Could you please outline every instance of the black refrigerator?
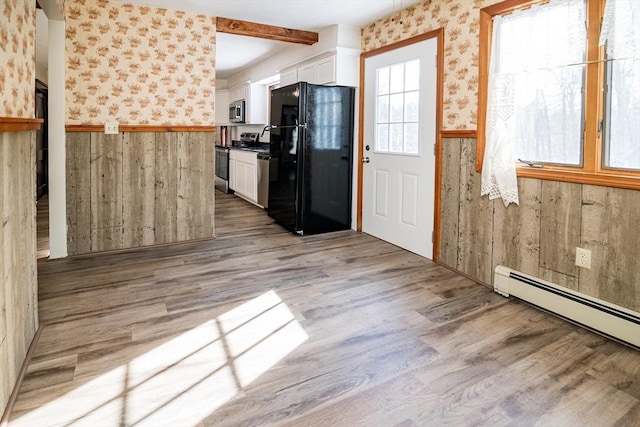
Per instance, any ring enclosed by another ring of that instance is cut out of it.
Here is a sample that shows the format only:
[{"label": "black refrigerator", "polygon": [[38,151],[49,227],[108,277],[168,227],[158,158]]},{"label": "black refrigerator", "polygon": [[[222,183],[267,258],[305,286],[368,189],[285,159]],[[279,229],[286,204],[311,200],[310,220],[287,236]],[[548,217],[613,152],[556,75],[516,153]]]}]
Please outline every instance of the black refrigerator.
[{"label": "black refrigerator", "polygon": [[270,140],[271,165],[269,183],[268,215],[288,230],[303,235],[349,229],[351,225],[351,204],[355,89],[351,87],[314,85],[302,82],[271,91]]}]

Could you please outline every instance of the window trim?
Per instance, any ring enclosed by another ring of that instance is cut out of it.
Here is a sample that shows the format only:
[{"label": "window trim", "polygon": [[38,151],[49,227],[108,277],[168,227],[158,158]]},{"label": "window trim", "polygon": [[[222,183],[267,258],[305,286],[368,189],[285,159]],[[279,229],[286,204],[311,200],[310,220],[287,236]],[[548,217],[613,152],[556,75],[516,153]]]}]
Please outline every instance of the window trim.
[{"label": "window trim", "polygon": [[[585,122],[583,140],[583,166],[546,165],[542,168],[531,168],[516,161],[517,176],[531,178],[633,189],[640,189],[640,172],[606,169],[602,167],[603,137],[604,132],[599,132],[599,122],[604,118],[604,77],[605,73],[604,48],[598,46],[601,18],[604,12],[605,0],[585,0],[587,4],[587,60],[585,83]],[[502,15],[534,5],[547,3],[548,0],[508,0],[480,9],[478,111],[476,159],[476,171],[481,173],[486,141],[486,120],[488,93],[488,80],[493,24],[493,16]]]}]

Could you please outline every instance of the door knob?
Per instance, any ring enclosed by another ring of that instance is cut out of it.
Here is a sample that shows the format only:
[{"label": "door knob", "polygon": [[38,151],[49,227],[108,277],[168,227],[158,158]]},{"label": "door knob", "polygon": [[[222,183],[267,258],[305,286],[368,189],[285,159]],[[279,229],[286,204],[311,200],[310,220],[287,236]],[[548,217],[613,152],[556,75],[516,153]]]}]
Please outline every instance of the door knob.
[{"label": "door knob", "polygon": [[368,163],[370,162],[370,158],[368,157],[364,157],[362,160],[363,163]]}]

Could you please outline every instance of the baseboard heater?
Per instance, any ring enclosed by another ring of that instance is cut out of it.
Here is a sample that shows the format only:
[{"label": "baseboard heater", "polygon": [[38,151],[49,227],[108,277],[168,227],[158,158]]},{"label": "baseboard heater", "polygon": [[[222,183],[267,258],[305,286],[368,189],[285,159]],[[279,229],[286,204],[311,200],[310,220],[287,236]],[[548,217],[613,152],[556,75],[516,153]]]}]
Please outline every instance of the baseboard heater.
[{"label": "baseboard heater", "polygon": [[494,285],[494,290],[498,293],[507,297],[514,296],[539,307],[612,338],[623,341],[635,347],[640,349],[640,314],[631,310],[615,305],[525,274],[500,265],[495,268]]}]

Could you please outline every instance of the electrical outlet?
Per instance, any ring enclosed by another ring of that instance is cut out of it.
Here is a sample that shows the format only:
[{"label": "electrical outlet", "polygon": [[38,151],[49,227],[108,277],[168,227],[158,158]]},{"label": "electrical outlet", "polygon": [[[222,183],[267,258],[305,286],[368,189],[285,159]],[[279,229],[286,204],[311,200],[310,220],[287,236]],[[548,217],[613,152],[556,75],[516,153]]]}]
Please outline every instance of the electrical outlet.
[{"label": "electrical outlet", "polygon": [[575,265],[582,268],[591,269],[591,251],[589,250],[577,247],[576,250],[576,254]]},{"label": "electrical outlet", "polygon": [[118,122],[105,122],[104,129],[104,134],[117,134],[119,133],[119,129]]}]

